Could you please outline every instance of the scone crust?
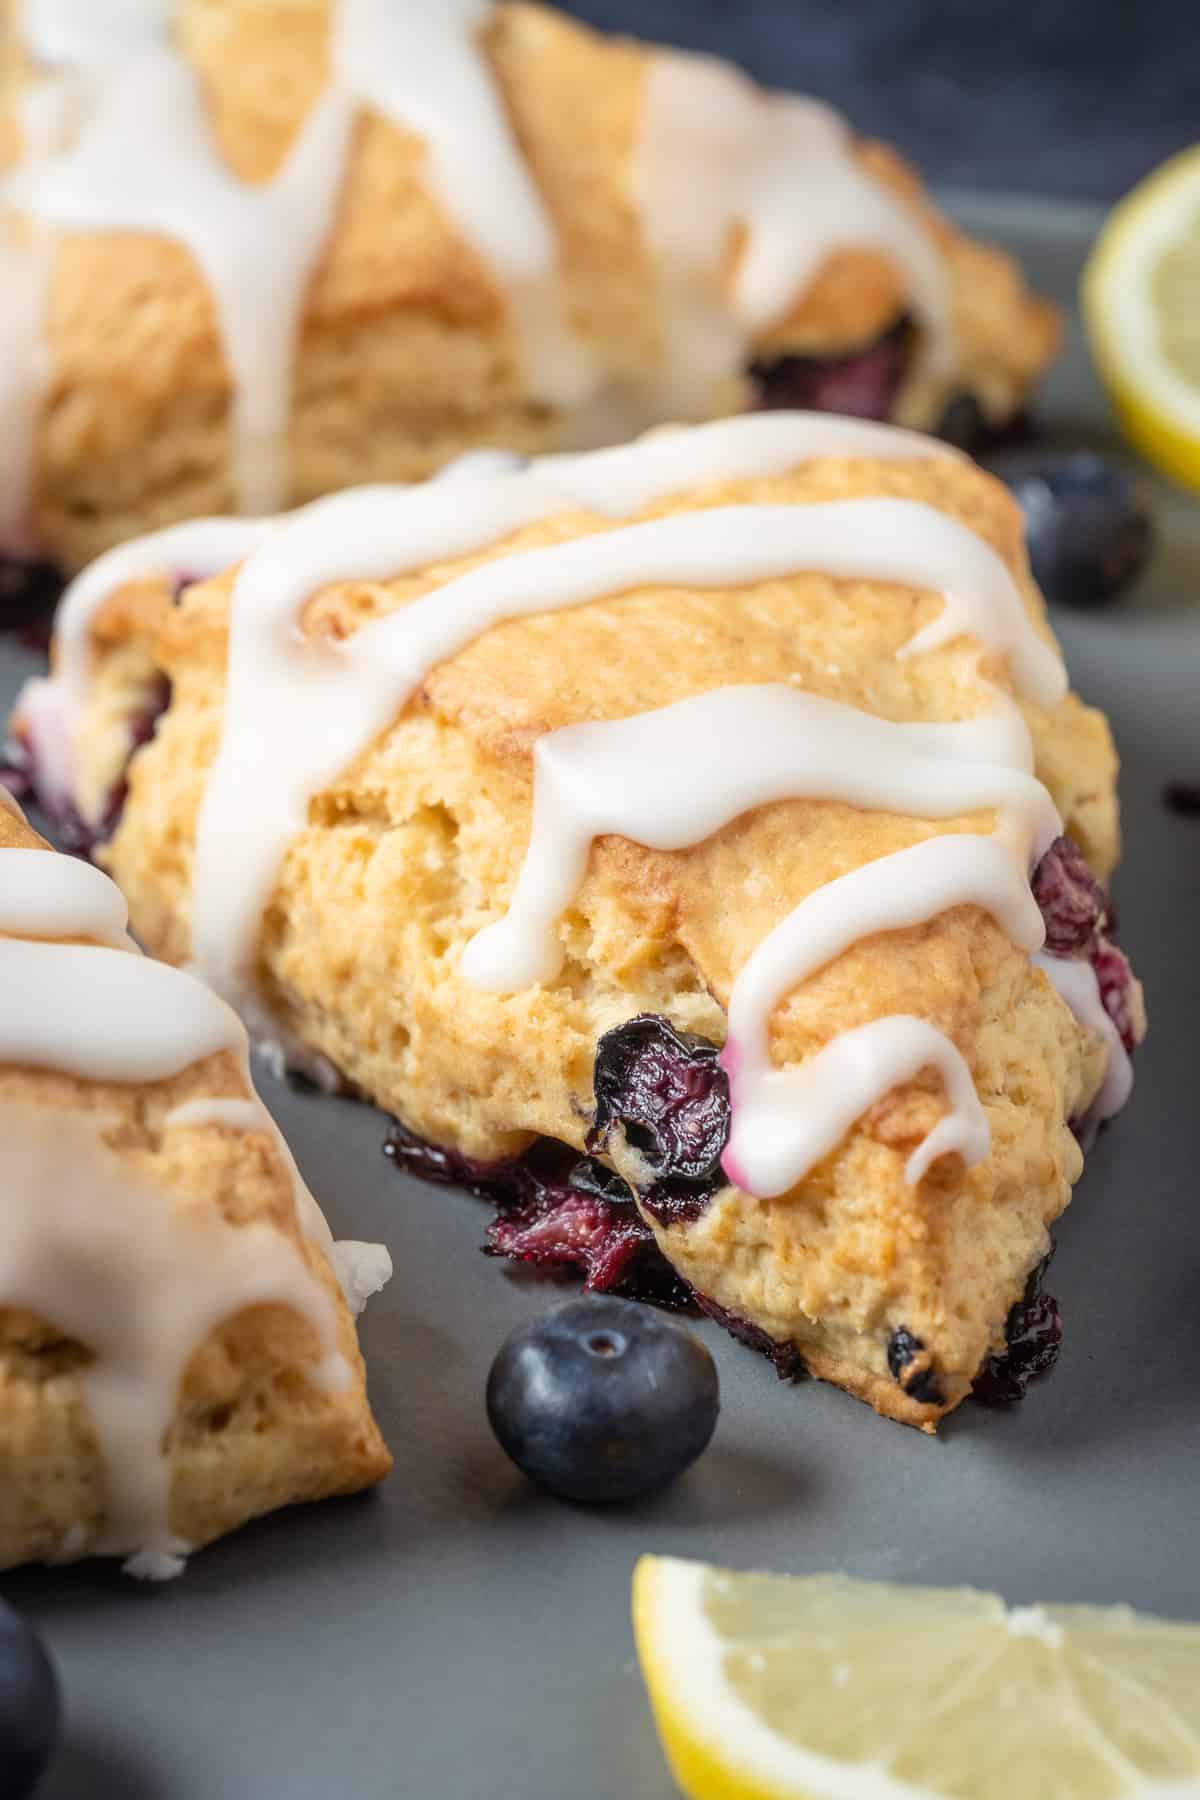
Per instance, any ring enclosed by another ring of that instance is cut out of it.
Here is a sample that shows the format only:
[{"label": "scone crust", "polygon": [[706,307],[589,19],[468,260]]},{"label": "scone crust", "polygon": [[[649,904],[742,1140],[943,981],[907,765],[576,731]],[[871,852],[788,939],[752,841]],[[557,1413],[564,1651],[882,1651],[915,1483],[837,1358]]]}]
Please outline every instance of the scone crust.
[{"label": "scone crust", "polygon": [[[233,1315],[199,1347],[188,1364],[165,1449],[170,1472],[171,1534],[198,1548],[260,1514],[294,1502],[356,1491],[382,1479],[392,1464],[370,1410],[355,1328],[326,1257],[299,1232],[291,1176],[271,1131],[168,1122],[168,1114],[192,1099],[251,1098],[246,1076],[233,1055],[221,1052],[164,1081],[141,1085],[92,1082],[45,1069],[0,1065],[0,1106],[16,1105],[93,1123],[102,1146],[133,1179],[146,1178],[181,1215],[217,1214],[234,1227],[263,1222],[293,1244],[334,1306],[338,1349],[351,1374],[345,1389],[333,1393],[312,1382],[313,1367],[323,1351],[308,1321],[284,1306],[256,1306]],[[105,1524],[105,1475],[83,1383],[92,1351],[63,1334],[54,1321],[0,1303],[0,1568],[85,1555]],[[35,847],[43,842],[12,813],[0,806],[0,847]]]},{"label": "scone crust", "polygon": [[[335,227],[308,294],[295,364],[288,455],[292,503],[360,482],[421,479],[466,448],[492,444],[535,453],[569,440],[572,422],[529,396],[500,285],[427,189],[421,140],[366,111],[357,128]],[[48,553],[74,568],[112,544],[178,518],[232,510],[228,417],[230,391],[212,299],[186,251],[163,237],[123,233],[66,235],[54,266],[47,327],[53,372],[36,450],[33,529]],[[557,233],[568,312],[574,331],[614,375],[662,370],[665,330],[632,186],[645,83],[658,51],[594,32],[548,8],[507,0],[486,32],[486,48],[517,137]],[[260,183],[277,170],[328,77],[329,0],[179,0],[175,35],[201,80],[221,153],[239,179]],[[1016,411],[1058,346],[1056,310],[1028,292],[1011,257],[962,235],[935,210],[915,173],[886,145],[862,143],[863,164],[913,212],[936,244],[949,275],[958,348],[954,387],[974,393],[988,419],[1003,420]],[[760,354],[835,355],[872,342],[905,311],[904,279],[896,265],[877,251],[847,248],[830,257],[791,313],[762,335]],[[898,400],[899,423],[935,425],[950,390],[914,373]],[[749,404],[749,382],[736,382],[713,399],[714,414]],[[0,108],[0,168],[20,136]],[[13,55],[8,87],[21,87]]]},{"label": "scone crust", "polygon": [[[581,719],[620,718],[729,683],[785,681],[894,720],[949,721],[979,709],[978,673],[1008,688],[1005,665],[965,640],[907,661],[895,652],[942,604],[928,592],[804,573],[740,588],[636,590],[575,609],[506,622],[434,668],[391,729],[310,808],[310,823],[288,852],[260,937],[260,981],[291,1030],[419,1134],[481,1158],[502,1156],[542,1133],[582,1149],[593,1109],[592,1064],[598,1037],[621,1020],[649,1011],[720,1043],[731,983],[755,946],[803,897],[844,871],[945,830],[990,830],[990,813],[935,823],[805,799],[759,808],[688,850],[662,854],[615,837],[594,844],[587,877],[560,928],[567,962],[558,982],[503,997],[473,989],[457,972],[461,946],[504,907],[529,838],[532,747],[542,733]],[[1104,1046],[1076,1024],[1046,979],[979,908],[959,907],[924,926],[864,940],[803,984],[772,1015],[772,1060],[798,1062],[843,1030],[898,1011],[929,1018],[967,1057],[992,1129],[992,1155],[970,1172],[950,1157],[910,1189],[903,1165],[944,1109],[939,1084],[922,1080],[887,1095],[800,1185],[775,1201],[724,1190],[697,1223],[658,1234],[671,1259],[700,1292],[803,1350],[810,1363],[895,1417],[926,1425],[962,1397],[1046,1245],[1046,1227],[1065,1205],[1082,1160],[1066,1121],[1084,1111],[1102,1079]],[[135,927],[158,955],[187,958],[194,823],[221,724],[230,576],[189,588],[179,607],[140,593],[115,596],[98,620],[92,715],[103,717],[106,665],[140,644],[147,679],[164,670],[174,697],[154,740],[133,759],[128,809],[105,858],[129,899]],[[750,500],[802,503],[888,493],[929,502],[978,531],[1010,565],[1040,630],[1047,630],[1021,547],[1019,516],[1005,488],[966,462],[934,455],[911,463],[814,460],[779,478],[713,484],[650,509],[663,514]],[[1115,757],[1104,719],[1071,696],[1050,712],[1025,703],[1040,772],[1071,831],[1103,874],[1116,861]],[[340,635],[477,563],[515,548],[610,529],[613,521],[564,513],[477,556],[384,583],[332,586],[309,601],[305,628]],[[947,1407],[919,1407],[887,1375],[886,1340],[899,1325],[937,1346]]]}]

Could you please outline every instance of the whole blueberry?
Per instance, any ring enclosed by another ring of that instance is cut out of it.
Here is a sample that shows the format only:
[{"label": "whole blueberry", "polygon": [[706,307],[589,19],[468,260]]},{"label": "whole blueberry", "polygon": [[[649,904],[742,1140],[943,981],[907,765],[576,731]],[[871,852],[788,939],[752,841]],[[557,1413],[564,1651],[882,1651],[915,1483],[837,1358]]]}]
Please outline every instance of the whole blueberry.
[{"label": "whole blueberry", "polygon": [[662,1487],[689,1466],[709,1444],[720,1408],[716,1366],[704,1345],[688,1330],[635,1302],[604,1296],[572,1300],[517,1328],[503,1345],[492,1367],[487,1386],[487,1415],[501,1447],[530,1479],[563,1499],[590,1503],[632,1500]]},{"label": "whole blueberry", "polygon": [[60,1700],[57,1676],[48,1655],[34,1629],[7,1605],[0,1601],[0,1793],[4,1800],[22,1800],[33,1793],[51,1758],[60,1726]]},{"label": "whole blueberry", "polygon": [[1101,605],[1122,590],[1141,570],[1154,537],[1150,510],[1139,488],[1122,470],[1095,453],[1081,452],[1008,459],[996,466],[1023,510],[1030,562],[1036,579],[1049,601],[1083,607]]}]

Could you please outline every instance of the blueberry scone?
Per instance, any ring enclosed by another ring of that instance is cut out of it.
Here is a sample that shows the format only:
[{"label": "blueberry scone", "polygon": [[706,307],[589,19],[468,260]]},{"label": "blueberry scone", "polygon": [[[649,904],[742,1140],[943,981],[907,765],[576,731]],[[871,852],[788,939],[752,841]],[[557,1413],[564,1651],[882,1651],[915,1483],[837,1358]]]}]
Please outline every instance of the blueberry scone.
[{"label": "blueberry scone", "polygon": [[249,1080],[244,1031],[229,1008],[191,976],[141,957],[126,934],[126,909],[115,886],[96,868],[49,850],[0,787],[0,1509],[0,1566],[115,1554],[134,1573],[158,1579],[178,1572],[188,1552],[272,1508],[370,1486],[391,1464],[369,1408],[351,1310],[384,1281],[391,1267],[382,1246],[336,1244]]},{"label": "blueberry scone", "polygon": [[0,549],[73,567],[129,536],[188,516],[273,510],[360,482],[423,478],[466,448],[580,449],[623,440],[658,422],[718,417],[755,406],[817,407],[961,434],[1007,422],[1021,407],[1057,344],[1055,310],[1027,292],[1012,259],[955,231],[892,149],[858,139],[819,102],[761,91],[728,64],[600,35],[544,6],[481,0],[161,0],[142,6],[3,0],[14,28],[0,90]]},{"label": "blueberry scone", "polygon": [[782,411],[658,433],[625,448],[495,467],[470,459],[453,480],[336,495],[278,522],[220,521],[177,527],[107,555],[67,590],[51,679],[27,689],[15,723],[27,777],[80,837],[93,833],[153,953],[197,968],[285,1058],[352,1085],[396,1117],[390,1150],[407,1168],[474,1187],[499,1206],[491,1248],[531,1262],[576,1264],[592,1286],[694,1301],[791,1370],[805,1365],[898,1419],[929,1426],[963,1399],[985,1365],[1002,1386],[1005,1340],[1027,1332],[1020,1302],[1082,1166],[1082,1142],[1125,1099],[1142,1006],[1100,885],[1118,856],[1114,753],[1104,719],[1073,696],[1027,569],[1017,508],[1004,488],[945,444],[895,427]]}]

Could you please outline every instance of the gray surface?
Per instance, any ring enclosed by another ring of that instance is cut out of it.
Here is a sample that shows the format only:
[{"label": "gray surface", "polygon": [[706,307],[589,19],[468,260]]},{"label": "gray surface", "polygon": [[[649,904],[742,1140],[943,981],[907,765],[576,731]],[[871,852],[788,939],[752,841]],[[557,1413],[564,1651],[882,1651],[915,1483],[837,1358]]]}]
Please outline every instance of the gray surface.
[{"label": "gray surface", "polygon": [[[588,1515],[530,1492],[491,1441],[481,1404],[487,1365],[506,1330],[552,1297],[475,1254],[484,1216],[472,1200],[396,1179],[379,1156],[383,1122],[367,1109],[264,1087],[312,1185],[341,1232],[390,1242],[398,1277],[370,1307],[362,1331],[376,1406],[399,1468],[377,1495],[272,1518],[204,1552],[177,1584],[148,1590],[96,1565],[6,1578],[4,1593],[40,1620],[62,1665],[68,1700],[68,1744],[43,1800],[118,1795],[124,1800],[393,1800],[670,1800],[635,1669],[626,1609],[632,1562],[645,1549],[799,1571],[838,1566],[860,1575],[999,1586],[1010,1599],[1123,1600],[1170,1614],[1200,1616],[1196,1473],[1200,1434],[1200,1206],[1195,1177],[1198,978],[1194,919],[1200,871],[1200,822],[1169,817],[1159,801],[1164,779],[1199,776],[1200,611],[1186,609],[1200,574],[1200,504],[1164,498],[1165,543],[1141,595],[1109,616],[1058,618],[1078,687],[1109,710],[1123,747],[1127,861],[1119,886],[1125,938],[1147,983],[1153,1022],[1130,1112],[1100,1143],[1060,1238],[1053,1280],[1066,1314],[1066,1343],[1058,1372],[1010,1416],[962,1408],[935,1442],[884,1421],[829,1387],[777,1385],[766,1364],[707,1327],[725,1387],[723,1415],[711,1450],[671,1493],[639,1508]],[[972,223],[1016,243],[1039,281],[1068,300],[1088,222],[1069,211],[962,203]],[[1076,346],[1054,378],[1047,409],[1064,441],[1099,437],[1104,413]],[[0,681],[2,702],[20,674],[10,651]]]}]

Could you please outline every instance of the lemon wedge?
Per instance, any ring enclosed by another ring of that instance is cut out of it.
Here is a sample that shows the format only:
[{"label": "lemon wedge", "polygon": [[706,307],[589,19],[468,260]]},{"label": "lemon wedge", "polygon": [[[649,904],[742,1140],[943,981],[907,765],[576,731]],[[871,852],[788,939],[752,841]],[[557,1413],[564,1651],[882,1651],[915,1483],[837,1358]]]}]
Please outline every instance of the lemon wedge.
[{"label": "lemon wedge", "polygon": [[1083,313],[1093,353],[1128,438],[1149,460],[1181,483],[1200,490],[1200,145],[1174,156],[1126,196],[1107,219],[1085,267],[1082,286]]},{"label": "lemon wedge", "polygon": [[680,1788],[694,1800],[1102,1800],[1182,1800],[1200,1795],[1200,1628],[1139,1616],[1125,1608],[1031,1607],[1009,1610],[995,1594],[859,1582],[837,1574],[800,1577],[737,1574],[687,1561],[645,1557],[634,1574],[633,1613],[639,1656],[666,1755]]}]

